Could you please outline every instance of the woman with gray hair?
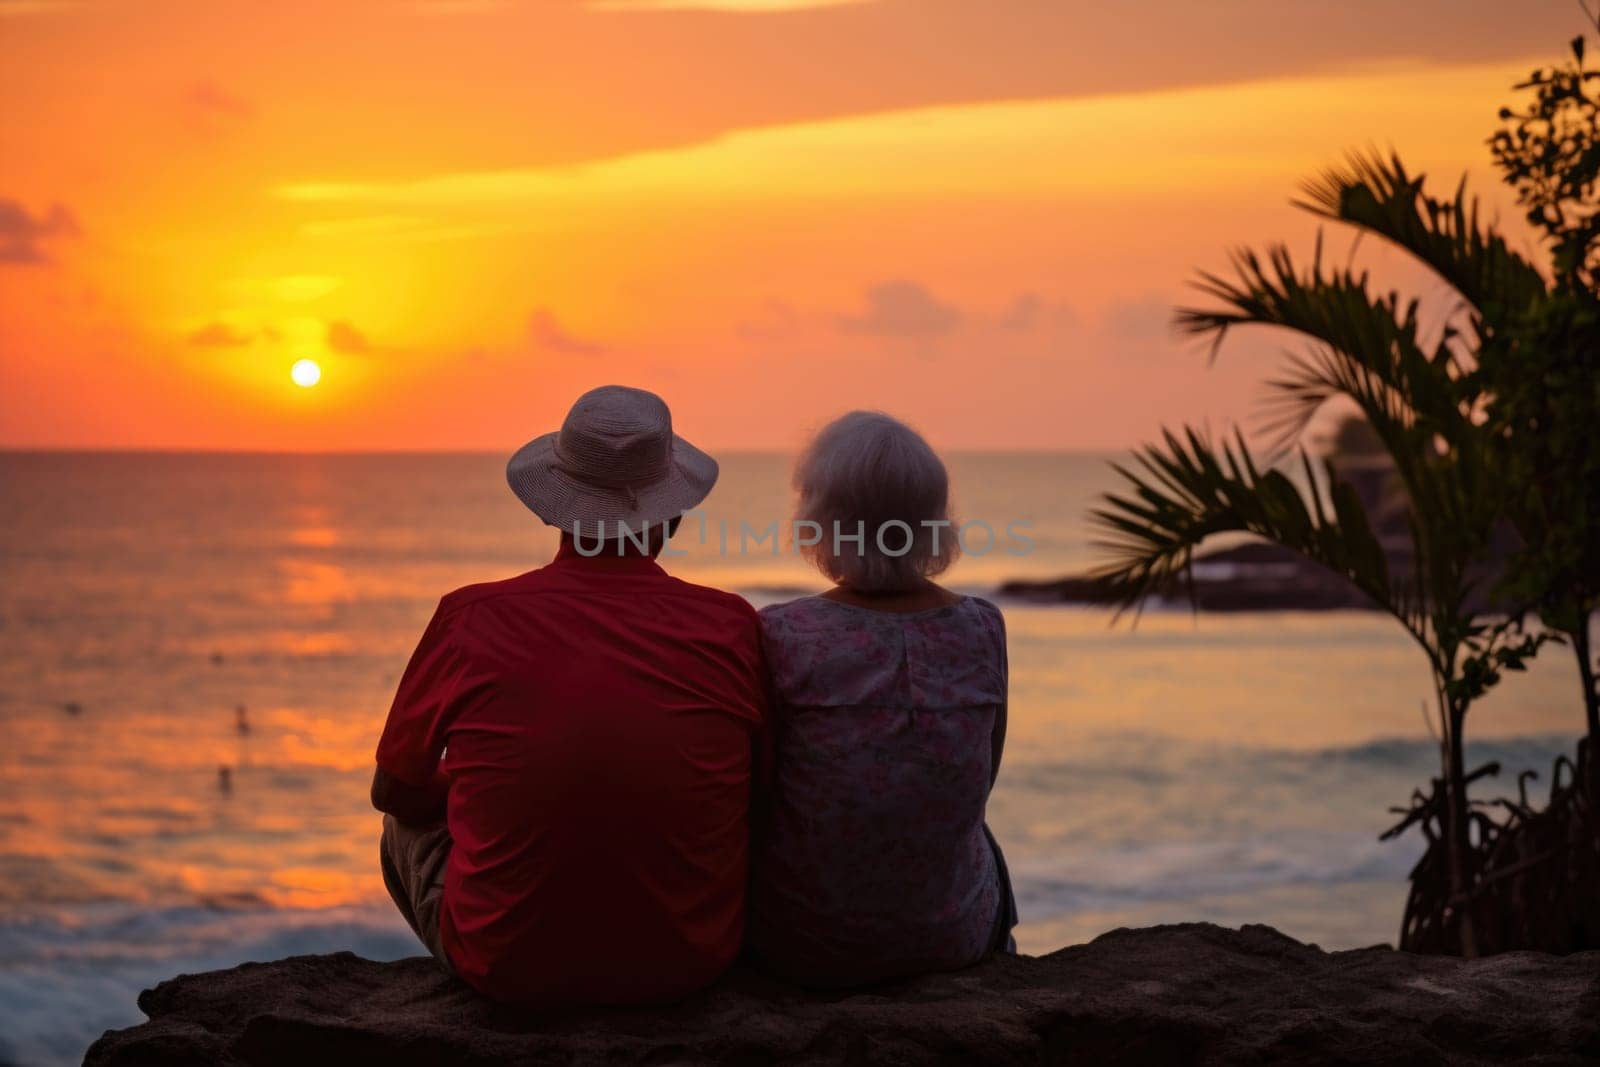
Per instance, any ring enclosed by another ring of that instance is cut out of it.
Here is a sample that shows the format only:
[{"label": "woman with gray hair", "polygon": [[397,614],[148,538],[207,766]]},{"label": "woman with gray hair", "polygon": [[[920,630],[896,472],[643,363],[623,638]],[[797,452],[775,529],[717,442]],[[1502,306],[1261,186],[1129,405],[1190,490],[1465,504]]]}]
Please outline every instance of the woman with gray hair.
[{"label": "woman with gray hair", "polygon": [[996,951],[1014,951],[1015,905],[1001,852],[985,824],[985,805],[1000,765],[1006,723],[1007,663],[1003,618],[994,604],[944,589],[933,581],[957,556],[960,546],[948,513],[948,479],[943,462],[915,431],[883,413],[851,412],[823,428],[799,460],[793,477],[799,500],[796,543],[835,587],[822,594],[766,608],[760,615],[772,689],[773,752],[768,807],[754,850],[748,944],[757,961],[778,974],[810,985],[841,986],[972,965]]}]

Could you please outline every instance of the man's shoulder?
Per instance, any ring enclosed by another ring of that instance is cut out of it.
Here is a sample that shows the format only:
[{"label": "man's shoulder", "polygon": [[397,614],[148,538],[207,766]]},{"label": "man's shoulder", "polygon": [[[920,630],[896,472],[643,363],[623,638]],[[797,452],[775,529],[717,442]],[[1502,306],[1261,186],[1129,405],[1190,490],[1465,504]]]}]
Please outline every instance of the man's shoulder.
[{"label": "man's shoulder", "polygon": [[[470,584],[449,592],[440,600],[440,616],[457,614],[472,605],[505,597],[518,597],[552,593],[573,593],[583,586],[581,580],[544,566],[507,578]],[[629,595],[664,595],[692,599],[709,609],[718,610],[755,624],[756,609],[739,594],[686,581],[663,572],[648,576],[648,590],[633,586]],[[604,586],[596,586],[589,592],[602,592]]]},{"label": "man's shoulder", "polygon": [[544,568],[539,568],[525,573],[501,579],[468,584],[445,594],[440,600],[439,611],[440,617],[458,614],[473,604],[502,597],[537,592],[538,586],[537,577]]},{"label": "man's shoulder", "polygon": [[686,581],[671,575],[665,575],[668,584],[663,585],[663,591],[704,602],[708,606],[714,606],[748,621],[751,625],[755,624],[757,615],[754,606],[743,597],[735,593]]}]

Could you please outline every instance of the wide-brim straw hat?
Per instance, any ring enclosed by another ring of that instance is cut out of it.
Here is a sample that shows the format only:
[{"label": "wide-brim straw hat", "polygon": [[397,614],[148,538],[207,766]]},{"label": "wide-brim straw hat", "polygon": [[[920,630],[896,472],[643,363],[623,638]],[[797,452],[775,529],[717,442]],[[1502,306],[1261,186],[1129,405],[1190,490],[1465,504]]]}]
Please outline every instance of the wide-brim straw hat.
[{"label": "wide-brim straw hat", "polygon": [[673,433],[669,407],[659,396],[644,390],[609,384],[586,393],[575,402],[559,431],[539,436],[519,449],[507,463],[507,481],[518,498],[547,524],[586,538],[611,537],[665,523],[700,504],[714,485],[720,472],[716,460]]}]

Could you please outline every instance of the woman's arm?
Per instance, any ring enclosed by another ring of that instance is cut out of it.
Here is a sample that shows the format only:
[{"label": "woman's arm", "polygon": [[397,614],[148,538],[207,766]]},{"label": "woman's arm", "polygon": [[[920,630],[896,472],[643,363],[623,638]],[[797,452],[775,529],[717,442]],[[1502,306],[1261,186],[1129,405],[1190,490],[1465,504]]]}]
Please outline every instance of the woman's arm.
[{"label": "woman's arm", "polygon": [[1003,753],[1007,727],[1009,672],[1007,646],[1003,617],[1000,617],[998,631],[998,650],[1001,700],[995,714],[995,720],[991,735],[991,763],[990,784],[992,789],[997,779]]},{"label": "woman's arm", "polygon": [[992,789],[997,779],[1002,758],[1007,726],[1007,703],[1001,703],[996,710],[994,724],[991,734],[991,758],[990,785]]}]

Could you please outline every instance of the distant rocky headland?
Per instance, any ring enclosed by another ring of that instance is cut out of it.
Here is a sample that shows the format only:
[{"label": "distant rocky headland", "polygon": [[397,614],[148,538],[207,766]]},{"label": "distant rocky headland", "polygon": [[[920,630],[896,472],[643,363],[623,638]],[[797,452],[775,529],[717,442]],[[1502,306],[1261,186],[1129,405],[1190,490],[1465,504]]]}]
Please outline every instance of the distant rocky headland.
[{"label": "distant rocky headland", "polygon": [[[1170,603],[1206,611],[1353,610],[1375,609],[1374,603],[1345,580],[1289,550],[1267,543],[1249,543],[1196,556],[1192,568],[1191,581],[1172,593]],[[1112,605],[1122,602],[1120,594],[1112,585],[1091,576],[1071,576],[1053,580],[1014,580],[1003,583],[995,592],[1002,597],[1045,603]]]},{"label": "distant rocky headland", "polygon": [[1117,931],[1045,956],[1000,958],[971,969],[847,992],[805,992],[739,968],[703,993],[671,1007],[544,1014],[494,1006],[421,957],[382,964],[346,953],[298,957],[168,980],[138,998],[150,1022],[104,1035],[86,1054],[89,1067],[326,1063],[407,1065],[588,1063],[671,1064],[1295,1063],[1476,1064],[1502,1063],[1575,1064],[1600,1060],[1600,951],[1564,957],[1517,952],[1476,961],[1401,953],[1385,947],[1328,953],[1260,925],[1233,931],[1204,923]]}]

